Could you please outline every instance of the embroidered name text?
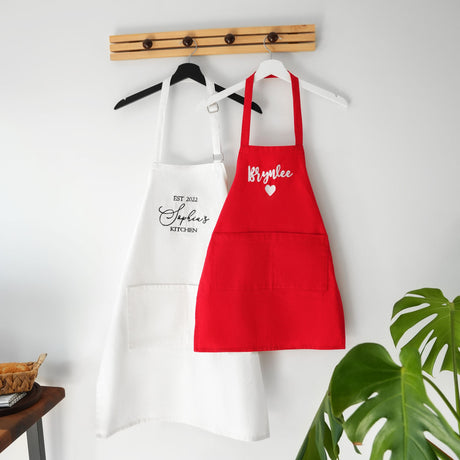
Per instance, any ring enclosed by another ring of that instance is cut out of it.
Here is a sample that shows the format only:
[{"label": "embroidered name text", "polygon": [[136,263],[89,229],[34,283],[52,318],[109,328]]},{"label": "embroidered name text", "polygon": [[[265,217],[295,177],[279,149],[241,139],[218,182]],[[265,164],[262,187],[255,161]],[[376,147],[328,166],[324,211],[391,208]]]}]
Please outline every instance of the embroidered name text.
[{"label": "embroidered name text", "polygon": [[281,169],[281,165],[277,165],[276,168],[266,171],[260,171],[260,167],[255,167],[248,165],[248,182],[263,182],[263,184],[267,184],[270,178],[274,180],[278,178],[289,178],[293,176],[293,173],[289,170],[285,170]]}]

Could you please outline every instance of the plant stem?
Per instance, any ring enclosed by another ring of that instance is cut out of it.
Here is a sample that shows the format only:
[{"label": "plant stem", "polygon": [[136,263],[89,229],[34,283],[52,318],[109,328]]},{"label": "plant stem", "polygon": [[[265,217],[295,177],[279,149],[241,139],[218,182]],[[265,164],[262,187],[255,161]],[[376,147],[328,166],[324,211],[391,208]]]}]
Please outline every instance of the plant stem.
[{"label": "plant stem", "polygon": [[457,420],[458,423],[460,423],[460,414],[457,413],[455,409],[444,394],[442,392],[435,384],[434,382],[429,379],[426,375],[422,375],[423,379],[431,385],[432,387],[438,394],[452,413]]},{"label": "plant stem", "polygon": [[[458,416],[460,413],[460,393],[459,388],[457,368],[456,357],[457,352],[455,336],[455,307],[453,302],[449,302],[450,315],[451,331],[451,342],[450,347],[452,355],[453,371],[453,375],[455,391],[456,410]],[[458,431],[460,434],[460,421],[457,416],[458,424]]]}]

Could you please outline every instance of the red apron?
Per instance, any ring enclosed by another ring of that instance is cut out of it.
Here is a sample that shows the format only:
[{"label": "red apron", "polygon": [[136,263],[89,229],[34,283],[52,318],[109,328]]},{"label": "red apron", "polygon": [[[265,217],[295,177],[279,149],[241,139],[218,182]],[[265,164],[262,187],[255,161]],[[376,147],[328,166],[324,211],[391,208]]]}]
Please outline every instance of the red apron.
[{"label": "red apron", "polygon": [[255,351],[286,349],[329,349],[344,348],[345,344],[343,309],[336,281],[327,234],[307,175],[303,145],[303,132],[298,78],[291,74],[296,144],[286,146],[261,146],[249,145],[250,122],[254,75],[246,80],[241,144],[235,178],[220,214],[209,245],[197,296],[194,350],[200,352]]}]

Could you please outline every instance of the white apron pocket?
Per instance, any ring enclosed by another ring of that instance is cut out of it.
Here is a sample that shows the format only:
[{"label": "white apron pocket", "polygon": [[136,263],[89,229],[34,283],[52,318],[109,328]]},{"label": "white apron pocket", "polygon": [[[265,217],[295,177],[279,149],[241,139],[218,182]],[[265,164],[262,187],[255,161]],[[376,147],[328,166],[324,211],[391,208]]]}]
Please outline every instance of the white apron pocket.
[{"label": "white apron pocket", "polygon": [[127,316],[128,326],[128,346],[133,349],[142,348],[160,348],[164,347],[178,349],[192,349],[193,342],[194,317],[197,289],[197,285],[173,284],[150,284],[150,285],[127,286],[128,312]]}]

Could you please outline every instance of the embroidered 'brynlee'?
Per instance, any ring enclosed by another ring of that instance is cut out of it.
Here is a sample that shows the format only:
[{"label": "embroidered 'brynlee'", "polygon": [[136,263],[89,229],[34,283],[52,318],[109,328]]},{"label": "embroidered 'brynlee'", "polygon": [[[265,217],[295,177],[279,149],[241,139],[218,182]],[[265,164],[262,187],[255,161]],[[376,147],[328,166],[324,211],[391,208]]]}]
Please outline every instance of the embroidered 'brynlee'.
[{"label": "embroidered 'brynlee'", "polygon": [[270,178],[274,180],[278,178],[289,178],[293,176],[293,172],[289,170],[282,170],[279,163],[276,168],[266,171],[260,171],[259,167],[248,166],[248,182],[263,182],[263,184],[267,184]]}]

